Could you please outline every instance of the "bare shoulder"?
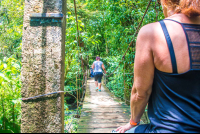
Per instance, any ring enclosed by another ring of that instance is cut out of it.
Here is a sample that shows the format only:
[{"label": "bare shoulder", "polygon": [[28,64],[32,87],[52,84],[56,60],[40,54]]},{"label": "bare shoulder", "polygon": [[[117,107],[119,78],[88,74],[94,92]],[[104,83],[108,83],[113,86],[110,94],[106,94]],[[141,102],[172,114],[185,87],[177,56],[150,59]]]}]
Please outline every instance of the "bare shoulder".
[{"label": "bare shoulder", "polygon": [[161,32],[162,32],[161,29],[159,22],[154,22],[156,23],[151,23],[146,25],[141,28],[138,34],[137,40],[137,44],[146,45],[150,45],[154,44]]},{"label": "bare shoulder", "polygon": [[150,23],[146,25],[144,25],[140,30],[140,32],[150,33],[149,32],[151,33],[154,32],[156,27],[158,27],[159,23],[160,22],[153,22],[155,23]]}]

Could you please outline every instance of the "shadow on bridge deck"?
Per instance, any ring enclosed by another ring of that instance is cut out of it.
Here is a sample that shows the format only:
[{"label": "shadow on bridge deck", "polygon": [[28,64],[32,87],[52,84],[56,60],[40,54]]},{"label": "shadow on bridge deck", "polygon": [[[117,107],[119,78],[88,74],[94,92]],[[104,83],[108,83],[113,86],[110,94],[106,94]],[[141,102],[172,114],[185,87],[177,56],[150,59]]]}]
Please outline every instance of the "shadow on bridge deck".
[{"label": "shadow on bridge deck", "polygon": [[83,107],[80,119],[78,126],[78,133],[109,133],[114,129],[115,129],[120,126],[124,125],[128,123],[130,118],[130,107],[128,106],[123,102],[122,102],[118,99],[104,86],[102,86],[102,91],[100,92],[96,92],[95,90],[95,86],[94,81],[95,80],[91,79],[87,81],[87,85],[85,98],[84,100]]}]

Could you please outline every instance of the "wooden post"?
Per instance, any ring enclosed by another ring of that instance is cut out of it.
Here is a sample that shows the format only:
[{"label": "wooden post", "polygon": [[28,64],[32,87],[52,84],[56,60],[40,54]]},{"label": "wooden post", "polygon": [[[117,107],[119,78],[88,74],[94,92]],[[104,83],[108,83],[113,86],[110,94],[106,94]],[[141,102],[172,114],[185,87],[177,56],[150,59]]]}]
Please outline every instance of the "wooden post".
[{"label": "wooden post", "polygon": [[77,97],[77,115],[74,115],[75,118],[80,118],[79,114],[78,113],[79,104],[78,95],[80,89],[78,87],[78,80],[76,75],[76,85],[77,95],[76,99]]},{"label": "wooden post", "polygon": [[124,78],[124,95],[125,103],[127,103],[126,94],[125,81],[125,60],[124,62],[124,70],[123,74]]},{"label": "wooden post", "polygon": [[[79,94],[79,90],[77,90],[77,117],[78,115],[78,110],[79,102],[78,98]],[[77,75],[76,78],[76,89],[78,89],[77,84]]]},{"label": "wooden post", "polygon": [[119,84],[120,80],[119,79],[119,75],[117,73],[118,81],[118,91],[119,89]]},{"label": "wooden post", "polygon": [[[83,59],[81,54],[81,63],[82,73],[83,75],[84,70],[83,63]],[[79,100],[81,100],[80,95],[81,95],[82,87],[81,89],[80,91],[79,89]],[[82,83],[82,86],[83,86],[84,75],[83,78],[80,84]],[[80,79],[81,79],[81,78],[80,77]],[[80,85],[80,87],[81,87],[81,86]]]},{"label": "wooden post", "polygon": [[[22,68],[21,73],[22,87],[21,92],[22,98],[26,98],[44,94],[64,90],[64,79],[65,43],[66,21],[66,0],[25,0],[24,18],[23,29],[22,54]],[[21,133],[64,133],[64,94],[62,93],[46,96],[40,98],[23,101],[21,107],[22,114],[21,125]]]},{"label": "wooden post", "polygon": [[106,79],[105,81],[106,76],[104,74],[103,79],[104,85],[106,85]]},{"label": "wooden post", "polygon": [[89,78],[89,67],[90,69],[89,64],[89,56],[87,56],[87,78]]},{"label": "wooden post", "polygon": [[105,87],[106,85],[106,81],[107,83],[106,78],[107,76],[105,76]]},{"label": "wooden post", "polygon": [[86,86],[87,84],[87,80],[89,76],[88,74],[89,68],[88,69],[89,64],[88,66],[89,62],[89,59],[87,55],[87,63],[86,67],[87,65],[86,77]]},{"label": "wooden post", "polygon": [[81,78],[79,73],[78,85],[79,91],[78,89],[79,93],[78,100],[80,100],[80,92],[81,88],[80,90],[81,85],[80,87],[81,79],[80,81]]}]

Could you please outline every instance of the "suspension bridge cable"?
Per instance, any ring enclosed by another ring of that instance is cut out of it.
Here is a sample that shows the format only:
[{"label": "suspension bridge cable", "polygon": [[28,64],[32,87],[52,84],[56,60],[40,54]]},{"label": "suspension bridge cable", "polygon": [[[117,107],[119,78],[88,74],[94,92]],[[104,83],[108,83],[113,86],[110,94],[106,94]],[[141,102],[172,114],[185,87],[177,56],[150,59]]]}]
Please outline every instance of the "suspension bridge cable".
[{"label": "suspension bridge cable", "polygon": [[[133,43],[135,38],[138,33],[144,19],[145,15],[146,15],[152,1],[153,0],[150,0],[145,11],[143,16],[139,24],[133,37],[130,43],[123,56],[122,57],[122,58],[119,63],[118,65],[112,73],[108,75],[104,75],[106,76],[104,77],[106,81],[106,77],[108,77],[112,75],[113,73],[114,75],[114,73],[118,68],[119,66],[125,58],[125,56],[131,46],[133,46]],[[155,4],[156,16],[156,21],[157,19],[157,13],[158,15],[156,8],[157,0],[156,0]],[[119,97],[119,98],[123,99],[128,102],[130,103],[130,101],[125,98]],[[134,73],[135,72],[131,73],[134,74]],[[135,44],[134,45],[135,47]],[[125,90],[125,87],[124,88]]]},{"label": "suspension bridge cable", "polygon": [[125,57],[125,56],[127,52],[130,47],[131,46],[132,46],[135,38],[138,33],[139,29],[140,28],[146,14],[149,8],[152,1],[153,0],[150,0],[144,14],[140,22],[134,35],[131,41],[131,42],[125,52],[124,55],[123,55],[121,60],[118,65],[113,72],[109,75],[107,77],[111,76],[117,69]]}]

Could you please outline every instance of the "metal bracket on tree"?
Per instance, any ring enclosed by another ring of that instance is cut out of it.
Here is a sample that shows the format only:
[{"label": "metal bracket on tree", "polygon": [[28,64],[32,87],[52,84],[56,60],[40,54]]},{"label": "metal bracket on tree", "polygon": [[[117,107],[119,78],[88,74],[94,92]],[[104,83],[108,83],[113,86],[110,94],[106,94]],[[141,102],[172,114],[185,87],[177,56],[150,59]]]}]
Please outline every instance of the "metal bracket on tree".
[{"label": "metal bracket on tree", "polygon": [[61,13],[31,13],[30,18],[31,18],[31,22],[40,22],[40,24],[49,23],[53,23],[62,22],[62,18],[65,16]]}]

